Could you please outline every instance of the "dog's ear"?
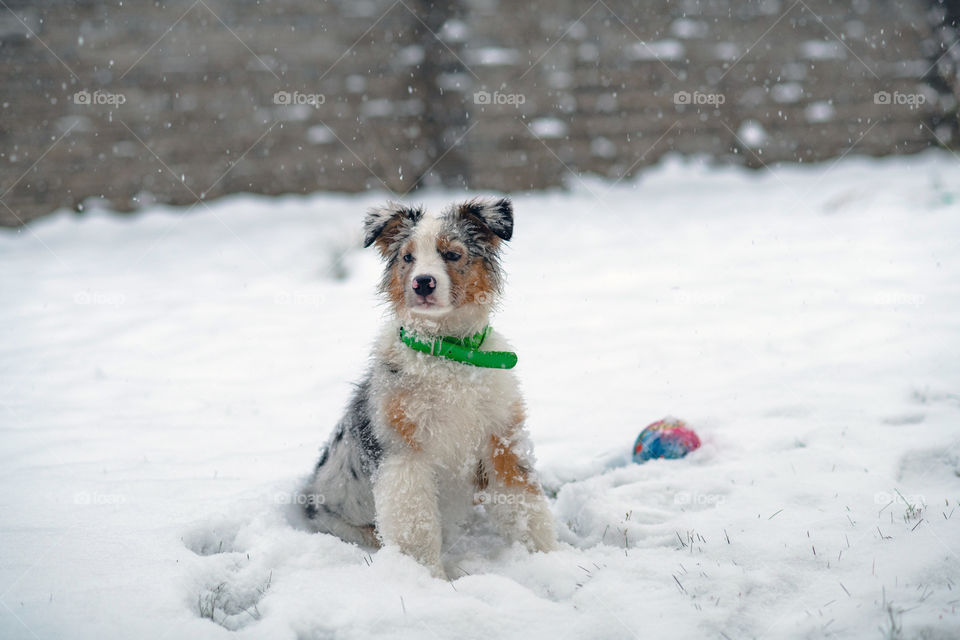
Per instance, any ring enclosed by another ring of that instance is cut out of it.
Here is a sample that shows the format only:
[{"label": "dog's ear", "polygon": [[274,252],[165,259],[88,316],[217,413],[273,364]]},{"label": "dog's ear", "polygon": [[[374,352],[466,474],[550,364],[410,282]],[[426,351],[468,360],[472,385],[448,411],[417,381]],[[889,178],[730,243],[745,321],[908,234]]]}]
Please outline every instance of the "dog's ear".
[{"label": "dog's ear", "polygon": [[376,243],[381,255],[385,257],[389,256],[395,249],[394,245],[404,232],[410,232],[423,215],[423,209],[410,207],[394,202],[388,202],[385,206],[371,208],[368,212],[364,222],[364,248]]},{"label": "dog's ear", "polygon": [[477,220],[487,230],[502,240],[510,240],[513,232],[513,207],[511,201],[507,198],[476,198],[460,205],[457,209],[460,216]]}]

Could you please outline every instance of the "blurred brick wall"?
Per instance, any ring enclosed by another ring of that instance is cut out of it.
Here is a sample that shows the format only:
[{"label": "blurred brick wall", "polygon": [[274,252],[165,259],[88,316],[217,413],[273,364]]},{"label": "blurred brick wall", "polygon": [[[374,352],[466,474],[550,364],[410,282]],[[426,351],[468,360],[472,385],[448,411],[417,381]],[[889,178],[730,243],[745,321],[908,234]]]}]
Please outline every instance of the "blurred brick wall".
[{"label": "blurred brick wall", "polygon": [[200,200],[243,191],[271,194],[387,188],[401,195],[424,184],[508,191],[558,186],[588,172],[616,179],[632,175],[668,152],[699,153],[754,167],[780,161],[816,161],[852,153],[876,155],[917,152],[933,144],[951,144],[956,130],[956,98],[936,70],[948,37],[937,30],[927,1],[730,0],[551,2],[375,0],[324,2],[300,0],[173,0],[159,4],[4,0],[0,10],[0,224],[16,225],[61,207],[80,208],[95,197],[124,212],[154,201],[196,206]]}]

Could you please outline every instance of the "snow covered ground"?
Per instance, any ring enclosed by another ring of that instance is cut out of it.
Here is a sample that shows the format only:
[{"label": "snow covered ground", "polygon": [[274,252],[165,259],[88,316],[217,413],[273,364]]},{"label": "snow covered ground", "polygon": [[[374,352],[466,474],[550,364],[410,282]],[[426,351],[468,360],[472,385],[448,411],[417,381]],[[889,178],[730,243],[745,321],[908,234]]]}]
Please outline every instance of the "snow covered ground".
[{"label": "snow covered ground", "polygon": [[[921,156],[747,172],[668,160],[632,184],[575,183],[572,192],[518,195],[516,237],[507,253],[508,293],[495,323],[517,346],[539,466],[562,535],[563,551],[532,555],[502,543],[478,516],[444,556],[451,583],[434,580],[414,562],[389,550],[370,555],[331,537],[303,532],[288,520],[290,492],[305,478],[360,373],[382,311],[373,293],[379,267],[375,254],[358,249],[362,211],[385,196],[229,197],[183,215],[159,205],[136,217],[61,214],[0,237],[0,638],[731,638],[960,638],[960,162],[948,153],[930,152]],[[632,464],[628,454],[639,429],[666,414],[682,417],[699,431],[705,446],[684,460]],[[432,191],[422,201],[436,207],[463,195]]]}]

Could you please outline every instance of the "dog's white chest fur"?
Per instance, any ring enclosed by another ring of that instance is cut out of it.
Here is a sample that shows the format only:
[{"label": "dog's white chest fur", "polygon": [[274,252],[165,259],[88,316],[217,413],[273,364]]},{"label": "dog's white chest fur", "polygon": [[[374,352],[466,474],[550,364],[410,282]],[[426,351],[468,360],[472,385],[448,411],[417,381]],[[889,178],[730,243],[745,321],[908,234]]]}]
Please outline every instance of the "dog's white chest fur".
[{"label": "dog's white chest fur", "polygon": [[[512,404],[520,397],[515,376],[510,371],[475,367],[418,353],[396,340],[395,328],[389,326],[384,337],[386,358],[400,364],[400,374],[387,374],[382,388],[385,395],[400,393],[406,400],[405,409],[407,418],[418,427],[413,437],[426,458],[430,459],[440,475],[448,475],[449,480],[472,480],[476,473],[477,461],[483,449],[489,446],[491,435],[502,435],[503,425],[508,423]],[[492,344],[499,341],[494,334],[487,338]]]}]

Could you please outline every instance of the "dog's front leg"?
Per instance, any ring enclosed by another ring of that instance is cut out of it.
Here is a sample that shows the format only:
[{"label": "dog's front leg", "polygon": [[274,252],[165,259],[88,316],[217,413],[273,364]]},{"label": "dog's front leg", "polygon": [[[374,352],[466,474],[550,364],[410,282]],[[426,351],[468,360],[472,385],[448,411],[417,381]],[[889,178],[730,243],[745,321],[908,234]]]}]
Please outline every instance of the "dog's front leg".
[{"label": "dog's front leg", "polygon": [[442,538],[437,493],[437,484],[433,469],[424,461],[419,453],[410,451],[391,455],[384,458],[376,475],[373,486],[378,534],[384,545],[396,545],[406,554],[411,556],[428,568],[435,577],[446,579],[446,575],[440,560]]},{"label": "dog's front leg", "polygon": [[531,471],[513,450],[509,441],[495,436],[491,440],[491,455],[486,467],[491,470],[487,477],[489,484],[485,492],[484,506],[506,538],[522,542],[529,550],[547,552],[557,549],[557,540],[553,518],[545,497],[539,485],[531,476]]},{"label": "dog's front leg", "polygon": [[506,539],[519,541],[531,551],[549,552],[558,549],[557,540],[553,518],[545,497],[539,488],[534,490],[520,489],[514,486],[499,485],[493,484],[488,492],[488,502],[484,505]]}]

